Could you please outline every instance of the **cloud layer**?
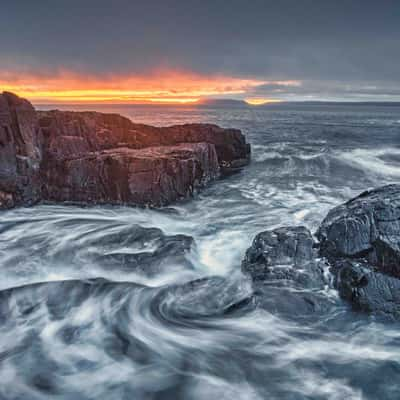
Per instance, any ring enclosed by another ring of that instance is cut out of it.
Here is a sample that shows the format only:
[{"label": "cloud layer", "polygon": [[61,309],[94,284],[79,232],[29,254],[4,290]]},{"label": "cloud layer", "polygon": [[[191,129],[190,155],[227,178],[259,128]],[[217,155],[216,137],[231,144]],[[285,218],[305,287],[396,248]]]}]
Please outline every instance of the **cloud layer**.
[{"label": "cloud layer", "polygon": [[[400,100],[400,2],[396,0],[338,0],[334,1],[298,0],[206,1],[184,0],[146,1],[109,0],[63,1],[38,0],[32,1],[15,0],[2,6],[0,17],[0,71],[3,75],[13,73],[26,80],[30,75],[44,80],[65,73],[87,76],[96,81],[107,80],[110,75],[124,77],[156,77],[156,71],[184,71],[184,74],[203,77],[248,80],[267,83],[249,87],[244,96],[265,96],[283,99]],[[298,85],[281,85],[282,81],[297,81]]]}]

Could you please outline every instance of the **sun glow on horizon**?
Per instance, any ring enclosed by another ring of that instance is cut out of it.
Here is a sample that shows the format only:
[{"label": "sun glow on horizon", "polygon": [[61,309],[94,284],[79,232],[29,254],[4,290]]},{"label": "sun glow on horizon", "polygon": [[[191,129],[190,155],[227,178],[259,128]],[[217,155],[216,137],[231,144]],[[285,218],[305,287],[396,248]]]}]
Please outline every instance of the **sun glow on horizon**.
[{"label": "sun glow on horizon", "polygon": [[[64,71],[51,75],[45,75],[22,73],[13,73],[0,71],[0,91],[10,91],[37,104],[106,103],[132,103],[165,104],[195,104],[203,99],[218,96],[244,96],[251,93],[253,89],[272,82],[256,79],[245,79],[221,75],[209,76],[179,71],[157,71],[147,75],[108,75],[104,76],[86,75]],[[271,102],[276,100],[248,98],[246,102],[253,105],[264,104],[259,101]],[[297,81],[280,81],[279,84],[296,85]]]},{"label": "sun glow on horizon", "polygon": [[276,99],[258,98],[246,98],[245,101],[247,104],[256,106],[261,105],[273,103],[278,103],[282,102],[282,100]]},{"label": "sun glow on horizon", "polygon": [[25,74],[0,73],[0,91],[10,91],[27,98],[36,104],[55,103],[65,104],[78,103],[154,103],[166,104],[173,103],[179,104],[195,103],[203,98],[212,96],[244,94],[253,88],[265,83],[264,81],[255,79],[243,79],[226,76],[204,76],[191,73],[166,71],[143,76],[136,75],[123,76],[111,75],[103,77],[87,76],[67,72],[59,73],[53,76],[44,76]]}]

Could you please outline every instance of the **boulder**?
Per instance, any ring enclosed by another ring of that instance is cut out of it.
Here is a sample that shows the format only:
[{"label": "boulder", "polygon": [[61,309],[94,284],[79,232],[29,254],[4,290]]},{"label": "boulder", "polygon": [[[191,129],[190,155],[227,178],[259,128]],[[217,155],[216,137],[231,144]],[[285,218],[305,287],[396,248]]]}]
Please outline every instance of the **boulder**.
[{"label": "boulder", "polygon": [[321,294],[321,290],[325,288],[326,282],[324,276],[324,264],[317,258],[314,241],[309,230],[304,227],[284,227],[259,233],[255,238],[242,263],[242,271],[251,276],[258,303],[261,307],[285,317],[294,318],[299,318],[326,311],[330,305],[327,297]]},{"label": "boulder", "polygon": [[348,258],[365,260],[380,271],[400,278],[400,185],[393,184],[364,192],[355,198],[331,210],[323,221],[317,233],[321,248],[321,254],[334,261],[341,258]]},{"label": "boulder", "polygon": [[331,270],[335,276],[335,284],[341,297],[349,302],[354,310],[382,315],[400,320],[400,185],[393,184],[364,192],[355,198],[331,210],[323,221],[317,233],[320,243],[320,254],[328,259],[331,265]]},{"label": "boulder", "polygon": [[267,231],[257,234],[251,246],[247,251],[242,266],[243,271],[250,274],[255,281],[266,281],[277,280],[288,281],[301,287],[306,286],[320,286],[322,282],[322,278],[321,269],[315,259],[316,255],[314,248],[314,242],[311,233],[307,228],[301,226],[299,227],[282,227],[271,231]]}]

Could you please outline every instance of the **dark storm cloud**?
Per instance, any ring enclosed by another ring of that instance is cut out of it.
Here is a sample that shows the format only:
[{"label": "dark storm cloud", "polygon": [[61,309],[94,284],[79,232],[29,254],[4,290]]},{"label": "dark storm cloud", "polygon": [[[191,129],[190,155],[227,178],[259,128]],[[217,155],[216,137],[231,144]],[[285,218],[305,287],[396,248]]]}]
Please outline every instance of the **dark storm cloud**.
[{"label": "dark storm cloud", "polygon": [[[400,0],[341,0],[217,1],[163,0],[156,1],[90,0],[84,1],[0,0],[2,4],[0,16],[0,69],[33,71],[37,73],[51,73],[60,68],[89,74],[118,73],[144,73],[155,68],[177,68],[205,74],[222,74],[241,77],[251,77],[272,80],[304,80],[303,86],[294,88],[285,87],[281,93],[307,94],[308,90],[348,93],[339,89],[349,85],[359,90],[373,80],[377,93],[387,88],[397,93],[400,86]],[[264,87],[266,94],[272,88]]]}]

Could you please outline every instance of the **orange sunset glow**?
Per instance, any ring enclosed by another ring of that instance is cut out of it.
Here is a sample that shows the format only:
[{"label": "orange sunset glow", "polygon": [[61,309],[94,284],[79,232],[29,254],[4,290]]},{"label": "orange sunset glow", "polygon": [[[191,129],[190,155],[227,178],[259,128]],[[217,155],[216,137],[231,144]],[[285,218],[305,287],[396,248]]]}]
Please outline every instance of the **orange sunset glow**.
[{"label": "orange sunset glow", "polygon": [[206,76],[183,72],[162,71],[145,76],[120,76],[114,75],[103,77],[86,76],[68,72],[64,72],[47,77],[40,75],[0,73],[0,88],[5,91],[11,91],[38,104],[51,103],[156,103],[162,104],[167,103],[183,104],[188,103],[194,103],[203,98],[217,96],[243,95],[252,89],[269,82],[255,79],[244,79],[225,76]]},{"label": "orange sunset glow", "polygon": [[278,99],[256,98],[246,98],[245,101],[248,104],[257,106],[258,105],[262,105],[270,103],[278,103],[282,101]]},{"label": "orange sunset glow", "polygon": [[[145,75],[109,75],[102,77],[78,74],[70,72],[62,72],[48,76],[44,76],[26,73],[17,74],[4,72],[0,72],[0,87],[2,91],[10,91],[27,98],[37,104],[56,103],[64,104],[73,103],[140,103],[163,104],[178,104],[195,103],[201,99],[216,96],[232,96],[239,95],[243,97],[254,89],[262,85],[272,83],[288,86],[299,86],[299,81],[285,81],[273,82],[255,79],[247,79],[225,76],[208,76],[178,71],[160,71]],[[245,102],[252,105],[258,105],[280,101],[275,99],[256,98],[248,97]]]}]

